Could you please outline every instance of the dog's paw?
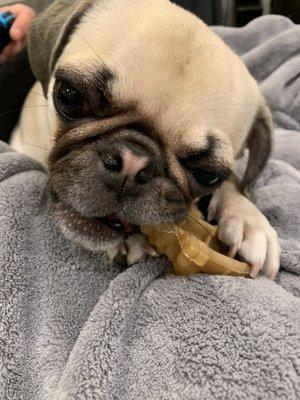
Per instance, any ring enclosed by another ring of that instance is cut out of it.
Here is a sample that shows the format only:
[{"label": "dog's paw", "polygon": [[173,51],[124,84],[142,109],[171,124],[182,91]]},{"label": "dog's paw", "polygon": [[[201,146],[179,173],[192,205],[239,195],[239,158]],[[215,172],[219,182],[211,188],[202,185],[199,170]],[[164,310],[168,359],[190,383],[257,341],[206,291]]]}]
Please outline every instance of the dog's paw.
[{"label": "dog's paw", "polygon": [[125,240],[125,244],[127,256],[127,265],[131,265],[135,264],[139,262],[145,261],[148,255],[157,256],[156,252],[150,245],[145,235],[141,233],[131,235]]},{"label": "dog's paw", "polygon": [[237,193],[226,195],[226,193],[217,193],[212,199],[208,209],[208,220],[217,219],[219,226],[219,239],[224,243],[229,246],[229,251],[228,256],[235,257],[237,253],[248,263],[252,266],[250,276],[255,278],[262,269],[267,277],[271,279],[275,278],[280,266],[280,248],[276,231],[271,226],[265,216],[245,197]]}]

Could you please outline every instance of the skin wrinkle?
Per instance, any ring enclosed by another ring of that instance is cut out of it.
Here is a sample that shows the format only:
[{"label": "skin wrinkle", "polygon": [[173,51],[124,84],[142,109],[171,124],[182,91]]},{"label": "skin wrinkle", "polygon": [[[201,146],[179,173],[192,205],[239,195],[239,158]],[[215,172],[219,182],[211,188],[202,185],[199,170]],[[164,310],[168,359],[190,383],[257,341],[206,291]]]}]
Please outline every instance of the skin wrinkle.
[{"label": "skin wrinkle", "polygon": [[[106,126],[106,122],[112,122],[114,118],[100,121],[94,121],[85,126],[80,126],[74,130],[65,133],[63,129],[58,130],[56,135],[58,139],[49,159],[49,163],[55,161],[60,155],[65,153],[82,144],[88,140],[94,140],[99,135],[107,134],[121,128],[118,125],[113,127],[111,125]],[[140,116],[138,118],[139,122],[129,122],[126,126],[136,128],[144,134],[154,137],[155,139],[159,138],[159,141],[162,146],[162,150],[165,154],[169,174],[176,183],[184,195],[187,202],[192,202],[192,191],[190,188],[191,183],[183,169],[180,165],[172,147],[168,148],[168,144],[163,140],[168,136],[154,128],[154,124],[147,119],[143,120]],[[199,158],[199,166],[206,167],[210,167],[213,158],[213,166],[215,170],[218,169],[222,172],[229,168],[226,166],[218,165],[218,161],[212,155],[216,148],[221,145],[222,141],[208,134],[206,142],[208,144],[202,149],[193,150],[189,149],[192,154],[198,154]],[[57,71],[58,77],[65,76],[65,69],[61,69]],[[65,124],[65,128],[69,129],[69,124]],[[90,88],[96,85],[89,83]],[[123,117],[130,119],[129,115]],[[70,72],[66,75],[70,78]],[[118,123],[119,114],[116,118]],[[206,162],[205,158],[209,159]]]},{"label": "skin wrinkle", "polygon": [[172,178],[174,179],[184,196],[186,201],[189,203],[191,200],[191,191],[188,182],[186,174],[183,173],[183,169],[181,168],[179,163],[177,159],[177,157],[175,157],[171,151],[166,151],[166,155],[165,155],[168,167],[169,172]]},{"label": "skin wrinkle", "polygon": [[[98,136],[104,135],[108,135],[118,129],[112,122],[116,120],[122,127],[126,121],[122,120],[120,115],[106,121],[101,121],[101,130],[99,121],[93,121],[85,127],[81,126],[72,130],[69,132],[60,134],[50,155],[49,160],[49,168],[52,170],[56,161],[57,161],[68,152],[83,145],[87,142],[96,140]],[[192,193],[193,191],[189,188],[193,185],[188,178],[186,173],[178,161],[177,157],[173,154],[172,150],[168,150],[165,146],[164,150],[166,162],[168,169],[169,176],[174,180],[182,192],[187,202],[190,203],[193,197]],[[220,165],[215,160],[213,164],[214,170],[222,172],[227,171],[226,166]],[[199,161],[199,166],[207,166],[204,159]],[[130,117],[125,115],[124,118],[129,119]],[[207,152],[207,148],[205,148],[203,152]]]},{"label": "skin wrinkle", "polygon": [[[97,121],[93,121],[84,126],[81,125],[68,132],[64,132],[63,127],[60,134],[56,134],[58,138],[52,151],[49,158],[49,162],[50,170],[52,170],[56,161],[70,151],[81,146],[90,141],[96,140],[98,136],[107,135],[125,126],[127,121],[129,121],[129,126],[135,127],[135,124],[130,121],[130,115],[117,116],[107,120]],[[165,154],[166,163],[168,166],[168,174],[182,192],[188,204],[193,200],[193,190],[195,185],[187,175],[185,171],[180,164],[177,157],[173,153],[173,149],[168,149],[167,144],[161,149]],[[208,157],[207,162],[205,159],[199,160],[199,166],[205,168],[210,167],[213,159],[213,169],[222,173],[228,174],[228,167],[218,163],[216,159]],[[197,149],[197,153],[202,154],[211,154],[216,146],[217,139],[213,141],[209,135],[207,140],[208,144],[204,149]],[[140,128],[146,125],[138,122],[137,126]],[[66,130],[69,124],[61,124]],[[147,133],[150,132],[148,128]]]},{"label": "skin wrinkle", "polygon": [[[109,86],[116,77],[112,74],[108,68],[102,65],[99,70],[99,66],[93,71],[88,74],[88,78],[84,77],[81,78],[82,74],[78,71],[66,67],[60,68],[56,71],[56,78],[64,80],[68,82],[74,87],[79,90],[82,94],[96,91],[96,88],[101,86],[106,88],[102,92],[106,94],[107,98],[111,98],[109,91]],[[217,165],[218,163],[214,156],[212,157],[216,147],[221,145],[221,141],[219,139],[207,134],[207,145],[202,149],[190,149],[189,151],[194,159],[197,154],[199,166],[210,167],[211,159],[214,159],[213,167],[223,172],[222,170],[226,171],[227,175],[227,166]],[[166,157],[167,163],[169,167],[170,174],[175,180],[184,194],[185,198],[190,200],[192,196],[189,184],[189,180],[178,163],[175,157],[172,156],[172,149]],[[62,154],[71,149],[78,146],[78,143],[65,145],[60,143],[57,153]],[[150,128],[154,126],[148,122],[150,129],[147,129],[147,133],[151,136],[151,132],[155,132],[157,131]],[[138,128],[142,131],[147,124],[148,123],[142,122]],[[165,138],[166,134],[156,134],[155,137]],[[55,148],[52,153],[51,160],[56,159],[57,155],[55,157]],[[77,138],[76,132],[72,132],[72,136]],[[100,80],[98,85],[96,77],[100,76]],[[89,138],[89,134],[82,140],[84,141]],[[167,153],[166,146],[163,150]],[[101,131],[97,134],[104,134]],[[82,135],[82,127],[80,127],[81,133]],[[55,89],[54,91],[54,99],[55,97]],[[62,147],[66,147],[63,151]]]},{"label": "skin wrinkle", "polygon": [[125,126],[128,122],[132,121],[132,115],[119,115],[99,121],[91,121],[83,125],[79,125],[69,131],[68,124],[66,124],[61,121],[56,133],[54,147],[50,153],[49,160],[50,165],[61,157],[61,155],[82,144],[87,141],[94,140],[99,136],[104,135],[121,128]]},{"label": "skin wrinkle", "polygon": [[196,149],[190,148],[192,149],[187,150],[187,153],[183,158],[184,161],[189,163],[195,160],[196,162],[203,158],[213,157],[214,154],[216,150],[216,148],[222,144],[220,140],[219,139],[208,134],[207,137],[207,145],[200,149]]}]

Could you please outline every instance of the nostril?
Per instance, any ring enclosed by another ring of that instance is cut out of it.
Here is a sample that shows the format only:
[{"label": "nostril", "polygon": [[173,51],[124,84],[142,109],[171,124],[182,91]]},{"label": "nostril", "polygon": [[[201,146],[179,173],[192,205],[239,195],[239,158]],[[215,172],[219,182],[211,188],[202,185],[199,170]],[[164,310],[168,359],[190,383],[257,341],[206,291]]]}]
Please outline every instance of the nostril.
[{"label": "nostril", "polygon": [[103,164],[106,169],[113,172],[120,172],[123,166],[122,159],[119,155],[109,155],[111,156],[107,156],[104,160],[103,158]]},{"label": "nostril", "polygon": [[153,174],[152,173],[152,169],[150,168],[145,168],[138,172],[135,178],[136,183],[140,184],[144,184],[150,181]]}]

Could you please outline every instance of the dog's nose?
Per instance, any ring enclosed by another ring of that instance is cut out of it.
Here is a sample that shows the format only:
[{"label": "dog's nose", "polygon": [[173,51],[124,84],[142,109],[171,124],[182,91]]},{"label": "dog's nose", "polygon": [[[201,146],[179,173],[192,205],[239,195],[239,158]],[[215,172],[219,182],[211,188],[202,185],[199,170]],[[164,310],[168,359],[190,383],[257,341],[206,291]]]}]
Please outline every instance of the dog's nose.
[{"label": "dog's nose", "polygon": [[123,182],[126,181],[126,184],[133,186],[139,184],[143,184],[149,182],[152,178],[154,174],[154,167],[153,163],[147,155],[136,155],[130,148],[124,148],[119,151],[111,153],[106,153],[102,158],[103,164],[105,168],[119,178],[119,180]]}]

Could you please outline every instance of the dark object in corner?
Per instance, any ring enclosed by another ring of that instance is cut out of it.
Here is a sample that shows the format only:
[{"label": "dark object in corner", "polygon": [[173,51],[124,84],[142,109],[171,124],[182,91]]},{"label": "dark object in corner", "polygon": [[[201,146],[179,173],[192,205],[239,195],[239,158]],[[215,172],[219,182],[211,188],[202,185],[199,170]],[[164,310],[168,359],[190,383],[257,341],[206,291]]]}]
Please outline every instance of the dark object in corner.
[{"label": "dark object in corner", "polygon": [[254,19],[262,15],[263,10],[262,9],[261,1],[259,0],[235,0],[234,3],[235,3],[236,11],[236,19],[235,23],[237,27],[241,27],[247,24]]},{"label": "dark object in corner", "polygon": [[9,33],[10,28],[15,18],[12,13],[8,11],[9,12],[0,13],[0,53],[4,48],[11,40]]},{"label": "dark object in corner", "polygon": [[300,22],[300,1],[298,0],[272,0],[271,7],[271,13],[274,14],[279,14],[290,18],[294,23],[299,24]]},{"label": "dark object in corner", "polygon": [[10,135],[18,120],[23,103],[28,92],[35,80],[30,68],[26,49],[25,49],[15,57],[12,60],[0,65],[0,140],[8,142]]},{"label": "dark object in corner", "polygon": [[235,21],[235,0],[175,0],[171,0],[175,3],[199,16],[203,21],[209,25],[216,25],[233,26]]}]

